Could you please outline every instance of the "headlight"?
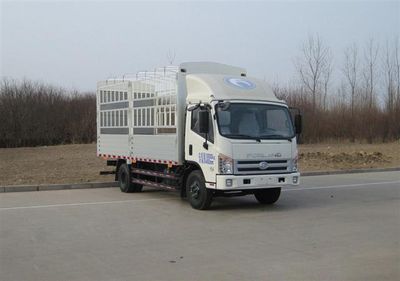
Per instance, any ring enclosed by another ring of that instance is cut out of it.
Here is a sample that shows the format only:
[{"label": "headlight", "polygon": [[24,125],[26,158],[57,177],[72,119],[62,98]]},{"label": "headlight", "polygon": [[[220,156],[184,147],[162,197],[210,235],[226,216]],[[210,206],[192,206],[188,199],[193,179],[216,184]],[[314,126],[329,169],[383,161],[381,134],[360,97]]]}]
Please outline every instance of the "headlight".
[{"label": "headlight", "polygon": [[226,156],[221,154],[220,153],[218,157],[219,167],[219,173],[224,174],[233,174],[233,162],[232,158]]},{"label": "headlight", "polygon": [[296,154],[296,156],[292,161],[292,170],[293,172],[297,172],[298,170],[298,157]]}]

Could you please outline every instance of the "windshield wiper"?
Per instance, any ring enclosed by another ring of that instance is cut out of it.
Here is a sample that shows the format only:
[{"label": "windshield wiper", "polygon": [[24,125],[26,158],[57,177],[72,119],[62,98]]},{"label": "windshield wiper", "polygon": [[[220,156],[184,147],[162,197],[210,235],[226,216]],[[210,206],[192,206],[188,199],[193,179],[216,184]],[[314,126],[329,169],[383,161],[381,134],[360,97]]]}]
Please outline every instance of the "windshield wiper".
[{"label": "windshield wiper", "polygon": [[239,134],[227,134],[223,136],[232,137],[240,137],[238,138],[242,137],[248,139],[252,139],[258,141],[256,142],[261,142],[261,139],[259,137],[249,136],[251,135]]},{"label": "windshield wiper", "polygon": [[261,135],[260,138],[264,138],[279,139],[285,139],[291,142],[292,140],[292,138],[291,137],[287,137],[282,135],[274,134],[269,134],[267,135]]}]

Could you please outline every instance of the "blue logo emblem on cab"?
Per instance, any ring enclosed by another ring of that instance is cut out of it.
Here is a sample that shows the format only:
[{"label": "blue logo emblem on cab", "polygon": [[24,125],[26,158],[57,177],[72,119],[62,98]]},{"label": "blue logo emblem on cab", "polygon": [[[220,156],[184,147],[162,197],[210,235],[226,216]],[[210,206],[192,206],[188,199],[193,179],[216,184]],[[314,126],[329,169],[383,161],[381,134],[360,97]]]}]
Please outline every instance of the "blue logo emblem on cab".
[{"label": "blue logo emblem on cab", "polygon": [[257,86],[254,83],[248,80],[241,78],[229,77],[225,77],[227,78],[224,78],[225,83],[236,88],[250,90],[248,89],[253,89]]}]

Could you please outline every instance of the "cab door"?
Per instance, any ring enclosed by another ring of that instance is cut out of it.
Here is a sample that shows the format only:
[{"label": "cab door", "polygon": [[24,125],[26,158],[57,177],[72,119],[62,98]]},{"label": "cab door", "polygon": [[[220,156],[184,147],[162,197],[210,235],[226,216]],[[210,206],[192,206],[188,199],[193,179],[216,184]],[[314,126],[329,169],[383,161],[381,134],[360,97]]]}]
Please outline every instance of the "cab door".
[{"label": "cab door", "polygon": [[196,109],[189,111],[188,109],[186,116],[186,125],[185,148],[185,160],[197,163],[201,168],[206,181],[206,186],[210,188],[215,188],[215,177],[217,164],[217,159],[214,142],[215,130],[212,115],[210,109],[208,112],[209,126],[209,130],[207,134],[201,134],[199,130],[199,113],[202,108],[198,107]]}]

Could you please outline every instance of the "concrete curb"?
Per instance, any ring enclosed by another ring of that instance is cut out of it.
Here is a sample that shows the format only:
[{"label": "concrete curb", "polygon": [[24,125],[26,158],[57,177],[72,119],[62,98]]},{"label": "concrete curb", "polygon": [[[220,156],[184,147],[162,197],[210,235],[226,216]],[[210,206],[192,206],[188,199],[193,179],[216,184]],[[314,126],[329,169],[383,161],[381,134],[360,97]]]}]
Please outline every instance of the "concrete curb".
[{"label": "concrete curb", "polygon": [[[58,190],[81,189],[101,188],[114,187],[118,187],[118,182],[94,182],[90,183],[64,184],[56,184],[24,185],[16,185],[0,186],[0,193],[9,192],[18,192],[37,191]],[[366,173],[375,172],[400,171],[400,167],[394,167],[392,168],[385,168],[363,169],[344,170],[328,171],[304,172],[300,174],[305,177],[312,176],[330,175],[341,174]]]},{"label": "concrete curb", "polygon": [[16,192],[35,191],[58,190],[79,189],[102,188],[110,187],[114,187],[118,186],[118,182],[93,182],[89,183],[66,184],[51,184],[29,185],[16,185],[0,186],[0,192]]},{"label": "concrete curb", "polygon": [[398,171],[400,171],[400,167],[395,167],[391,168],[380,168],[362,169],[342,170],[325,171],[305,172],[301,173],[301,176],[316,176],[327,175],[346,174],[362,173],[379,172]]}]

